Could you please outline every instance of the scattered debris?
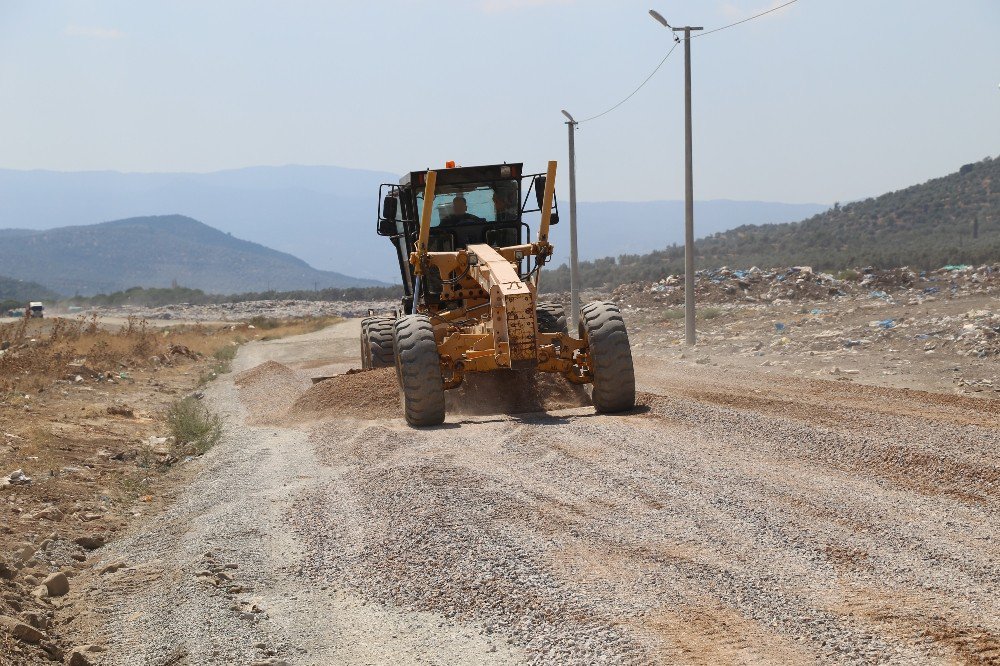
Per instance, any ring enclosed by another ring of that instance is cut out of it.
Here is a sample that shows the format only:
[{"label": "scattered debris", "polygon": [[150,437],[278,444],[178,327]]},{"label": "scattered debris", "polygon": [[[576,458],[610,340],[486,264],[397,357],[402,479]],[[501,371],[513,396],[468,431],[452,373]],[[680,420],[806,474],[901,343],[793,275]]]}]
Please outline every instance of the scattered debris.
[{"label": "scattered debris", "polygon": [[[697,271],[695,291],[698,303],[772,303],[780,301],[819,300],[865,295],[869,299],[890,301],[903,299],[919,301],[934,297],[944,289],[952,296],[971,293],[980,293],[1000,285],[1000,264],[975,267],[962,265],[945,267],[935,271],[915,271],[906,267],[883,270],[870,267],[859,270],[841,271],[838,278],[829,273],[815,273],[811,267],[801,266],[766,271],[756,267],[745,270],[724,268]],[[672,275],[655,282],[636,282],[620,286],[612,292],[612,301],[639,306],[656,304],[679,305],[684,303],[684,275]]]},{"label": "scattered debris", "polygon": [[16,469],[7,476],[0,480],[0,487],[8,485],[28,485],[32,483],[32,478],[27,476],[22,469]]}]

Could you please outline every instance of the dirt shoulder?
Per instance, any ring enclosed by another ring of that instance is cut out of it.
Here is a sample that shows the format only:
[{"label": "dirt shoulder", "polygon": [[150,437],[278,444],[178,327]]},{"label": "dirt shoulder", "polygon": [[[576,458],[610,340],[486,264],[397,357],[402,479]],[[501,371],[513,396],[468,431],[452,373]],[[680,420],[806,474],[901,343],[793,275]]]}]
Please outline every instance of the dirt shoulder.
[{"label": "dirt shoulder", "polygon": [[188,326],[154,330],[139,320],[128,319],[111,326],[101,321],[48,319],[0,325],[0,596],[0,663],[34,664],[68,659],[74,646],[80,645],[76,605],[79,600],[78,575],[92,568],[103,547],[120,536],[132,524],[157,510],[173,488],[182,486],[186,467],[202,452],[194,441],[177,441],[166,414],[181,401],[201,406],[202,387],[226,369],[238,343],[266,335],[276,336],[308,330],[311,324],[275,325],[266,331],[230,324],[225,327]]}]

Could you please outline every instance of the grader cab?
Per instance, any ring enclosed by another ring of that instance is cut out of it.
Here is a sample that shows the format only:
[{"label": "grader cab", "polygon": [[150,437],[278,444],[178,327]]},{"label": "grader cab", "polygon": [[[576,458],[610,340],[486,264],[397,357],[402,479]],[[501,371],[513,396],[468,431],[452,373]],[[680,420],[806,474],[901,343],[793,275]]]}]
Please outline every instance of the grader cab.
[{"label": "grader cab", "polygon": [[[592,385],[591,398],[598,412],[617,412],[633,408],[635,400],[634,370],[626,328],[617,306],[607,302],[592,302],[582,308],[577,337],[570,335],[562,306],[537,303],[541,269],[553,255],[548,228],[559,221],[554,194],[556,162],[549,162],[547,172],[523,175],[521,163],[457,168],[409,172],[396,184],[381,185],[378,234],[390,238],[396,251],[405,294],[398,316],[368,317],[362,321],[361,344],[362,364],[365,370],[396,365],[406,420],[415,427],[441,424],[445,417],[445,391],[460,386],[466,373],[526,370],[558,373],[571,383]],[[527,215],[538,213],[538,234],[532,243]]]}]

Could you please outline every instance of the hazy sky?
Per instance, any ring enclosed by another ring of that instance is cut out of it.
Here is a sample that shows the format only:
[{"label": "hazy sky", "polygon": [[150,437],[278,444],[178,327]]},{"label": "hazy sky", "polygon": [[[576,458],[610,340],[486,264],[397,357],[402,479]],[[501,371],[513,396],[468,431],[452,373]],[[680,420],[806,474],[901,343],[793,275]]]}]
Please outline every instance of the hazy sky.
[{"label": "hazy sky", "polygon": [[[645,13],[654,6],[672,23],[718,27],[781,3],[767,0],[387,0],[383,1],[117,0],[0,0],[0,167],[22,169],[154,171],[205,171],[261,164],[326,164],[400,172],[456,160],[461,164],[522,160],[539,170],[553,157],[565,166],[566,140],[561,107],[584,119],[613,105],[645,78],[670,47],[672,36]],[[796,4],[755,21],[693,40],[695,184],[697,199],[721,198],[830,203],[879,194],[956,170],[961,164],[1000,154],[1000,0],[800,0]],[[679,47],[649,84],[619,110],[581,126],[577,141],[581,200],[643,200],[683,198],[683,49]]]}]

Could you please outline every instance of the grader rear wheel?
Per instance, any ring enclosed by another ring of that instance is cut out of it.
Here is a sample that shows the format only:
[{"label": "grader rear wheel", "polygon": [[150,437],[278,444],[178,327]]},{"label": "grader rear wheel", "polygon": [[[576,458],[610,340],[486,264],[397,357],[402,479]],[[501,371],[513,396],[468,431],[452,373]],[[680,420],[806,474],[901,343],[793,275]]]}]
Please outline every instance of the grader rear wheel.
[{"label": "grader rear wheel", "polygon": [[536,312],[539,332],[544,333],[568,333],[567,319],[564,308],[561,304],[551,303],[542,303],[537,305]]},{"label": "grader rear wheel", "polygon": [[584,339],[588,341],[591,371],[593,375],[592,400],[597,411],[603,413],[627,411],[635,406],[635,382],[633,362],[625,324],[618,307],[611,302],[592,302],[582,308],[580,326]]},{"label": "grader rear wheel", "polygon": [[362,370],[370,370],[370,353],[368,347],[368,329],[369,319],[363,319],[361,323],[360,344],[360,354]]},{"label": "grader rear wheel", "polygon": [[397,320],[393,329],[393,337],[396,353],[396,369],[403,400],[404,413],[408,424],[415,426],[431,426],[441,424],[445,418],[445,397],[438,350],[433,328],[428,317],[421,315],[408,315]]},{"label": "grader rear wheel", "polygon": [[363,358],[363,364],[367,361],[367,369],[374,369],[394,366],[393,329],[394,318],[390,317],[375,317],[364,320],[362,333],[364,337],[362,344],[363,350],[367,352],[367,357]]}]

